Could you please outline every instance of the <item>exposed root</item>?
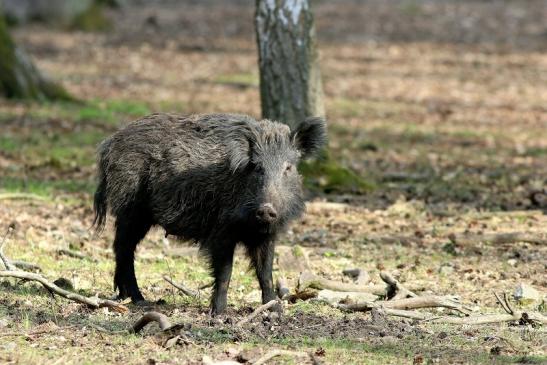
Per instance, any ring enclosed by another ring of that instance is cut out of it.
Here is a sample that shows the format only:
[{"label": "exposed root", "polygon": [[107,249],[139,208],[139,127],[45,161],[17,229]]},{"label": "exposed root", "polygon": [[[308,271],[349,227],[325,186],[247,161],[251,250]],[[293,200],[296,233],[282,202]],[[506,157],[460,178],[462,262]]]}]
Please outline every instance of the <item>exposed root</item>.
[{"label": "exposed root", "polygon": [[152,322],[156,322],[159,326],[162,331],[165,331],[172,327],[172,325],[167,316],[163,314],[158,312],[153,311],[151,312],[146,312],[133,326],[129,332],[132,333],[138,333],[147,325]]}]

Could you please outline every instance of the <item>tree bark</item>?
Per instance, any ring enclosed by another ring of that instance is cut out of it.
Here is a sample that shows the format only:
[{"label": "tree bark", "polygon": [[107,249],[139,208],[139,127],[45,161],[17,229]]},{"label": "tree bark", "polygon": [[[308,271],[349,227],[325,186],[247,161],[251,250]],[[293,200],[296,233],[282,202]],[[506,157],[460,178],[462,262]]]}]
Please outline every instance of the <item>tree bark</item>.
[{"label": "tree bark", "polygon": [[68,100],[72,99],[63,87],[53,82],[42,75],[35,66],[27,54],[14,43],[8,31],[2,9],[0,4],[0,94],[8,98],[13,98],[42,100],[63,99]]},{"label": "tree bark", "polygon": [[257,0],[256,7],[255,23],[259,55],[260,79],[260,88],[263,118],[280,121],[293,127],[308,116],[324,116],[323,93],[315,37],[314,20],[309,4],[309,0]]}]

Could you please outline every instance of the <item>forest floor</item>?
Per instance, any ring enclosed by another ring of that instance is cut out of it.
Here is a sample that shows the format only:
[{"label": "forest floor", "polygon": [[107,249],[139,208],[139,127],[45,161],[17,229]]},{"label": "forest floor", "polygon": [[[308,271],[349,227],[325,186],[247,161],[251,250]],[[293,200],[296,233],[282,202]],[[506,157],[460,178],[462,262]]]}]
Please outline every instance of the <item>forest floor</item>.
[{"label": "forest floor", "polygon": [[[308,204],[308,212],[279,242],[279,258],[300,244],[307,258],[302,265],[319,276],[348,283],[341,270],[358,267],[368,272],[373,282],[380,283],[379,271],[392,272],[402,283],[422,287],[420,293],[457,295],[476,313],[504,313],[492,293],[513,293],[518,284],[529,284],[544,295],[547,291],[547,245],[523,242],[489,243],[480,239],[481,235],[518,231],[547,239],[547,55],[531,40],[528,48],[518,43],[496,46],[497,39],[479,39],[476,43],[447,38],[438,24],[441,40],[400,38],[359,41],[350,38],[337,43],[328,19],[352,14],[351,6],[335,8],[321,1],[317,9],[318,24],[330,30],[322,35],[321,60],[329,125],[330,151],[336,160],[354,170],[369,183],[365,192],[357,187],[329,188],[329,194],[315,194]],[[0,102],[0,240],[11,223],[15,228],[6,240],[6,256],[39,265],[48,279],[67,278],[77,290],[87,295],[112,296],[113,255],[110,248],[113,236],[111,222],[103,234],[95,237],[91,229],[96,144],[135,118],[156,111],[183,113],[234,112],[260,116],[256,52],[252,32],[252,6],[241,13],[250,16],[239,29],[234,22],[239,8],[204,7],[192,1],[185,11],[142,6],[112,14],[118,20],[113,31],[103,34],[78,33],[33,26],[13,30],[17,40],[34,56],[39,67],[59,79],[82,103],[44,103]],[[146,299],[165,302],[155,309],[186,326],[177,342],[169,341],[154,324],[138,335],[114,332],[130,328],[145,309],[131,306],[129,313],[119,314],[106,309],[94,310],[52,295],[38,285],[4,278],[0,283],[0,363],[72,364],[93,363],[202,364],[205,358],[240,361],[254,359],[274,348],[311,352],[324,363],[416,364],[437,363],[546,363],[547,337],[545,327],[508,323],[484,325],[449,325],[360,313],[347,313],[320,302],[302,301],[285,305],[285,314],[279,319],[262,316],[240,330],[232,325],[259,305],[259,288],[241,252],[236,259],[227,314],[213,319],[208,315],[208,288],[196,298],[182,296],[161,278],[165,275],[194,289],[210,282],[207,266],[196,250],[167,237],[157,228],[138,247],[136,271]],[[276,261],[274,277],[283,271],[293,289],[300,272],[280,267]],[[542,300],[524,304],[513,302],[515,308],[546,313]],[[422,15],[421,8],[395,8],[399,20]],[[449,237],[465,233],[477,234],[477,243],[454,243]],[[308,359],[281,355],[271,363],[301,363]],[[470,31],[482,35],[481,20],[489,17],[486,7]],[[18,192],[33,193],[33,199],[7,199],[4,194]],[[530,16],[529,29],[537,14],[515,11],[519,20]],[[62,248],[78,251],[84,258],[61,255]],[[224,28],[216,30],[221,19],[228,19]],[[175,25],[185,27],[174,34]],[[441,315],[451,311],[432,310]]]}]

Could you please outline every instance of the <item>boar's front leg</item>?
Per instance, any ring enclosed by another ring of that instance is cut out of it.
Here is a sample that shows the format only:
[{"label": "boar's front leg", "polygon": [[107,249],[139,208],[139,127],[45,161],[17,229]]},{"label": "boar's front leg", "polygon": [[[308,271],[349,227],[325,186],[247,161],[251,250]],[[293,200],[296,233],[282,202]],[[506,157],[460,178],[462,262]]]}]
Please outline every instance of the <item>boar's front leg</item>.
[{"label": "boar's front leg", "polygon": [[209,251],[211,268],[214,276],[214,282],[213,293],[211,303],[211,314],[214,315],[224,312],[227,304],[227,294],[231,277],[235,244],[224,245],[226,246],[212,247]]},{"label": "boar's front leg", "polygon": [[[277,298],[274,290],[272,274],[274,253],[274,248],[275,246],[274,242],[265,242],[249,248],[249,254],[252,264],[255,268],[256,274],[262,293],[262,301],[264,304],[272,300]],[[279,308],[275,309],[279,311]]]}]

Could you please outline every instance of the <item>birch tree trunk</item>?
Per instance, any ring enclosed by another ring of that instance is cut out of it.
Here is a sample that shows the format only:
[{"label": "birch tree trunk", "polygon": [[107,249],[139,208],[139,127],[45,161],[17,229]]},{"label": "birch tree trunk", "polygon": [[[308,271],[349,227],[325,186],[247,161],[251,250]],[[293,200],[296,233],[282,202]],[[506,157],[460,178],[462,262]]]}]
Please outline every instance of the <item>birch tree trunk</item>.
[{"label": "birch tree trunk", "polygon": [[281,121],[292,127],[309,116],[324,116],[323,93],[315,37],[314,21],[308,0],[257,0],[255,22],[259,56],[261,101],[263,118]]}]

